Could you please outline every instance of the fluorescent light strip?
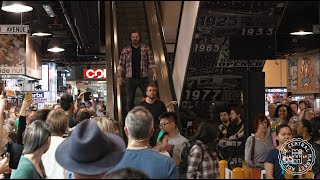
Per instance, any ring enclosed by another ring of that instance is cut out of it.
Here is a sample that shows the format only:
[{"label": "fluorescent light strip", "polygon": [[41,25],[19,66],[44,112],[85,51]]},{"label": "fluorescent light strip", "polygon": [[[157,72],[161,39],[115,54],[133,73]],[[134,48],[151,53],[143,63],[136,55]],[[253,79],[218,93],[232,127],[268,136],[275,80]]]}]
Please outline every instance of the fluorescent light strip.
[{"label": "fluorescent light strip", "polygon": [[292,35],[306,35],[313,34],[313,32],[309,32],[299,31],[300,32],[295,32],[289,33]]},{"label": "fluorescent light strip", "polygon": [[55,48],[46,49],[50,52],[52,52],[56,53],[64,51],[65,49],[57,47],[53,47]]},{"label": "fluorescent light strip", "polygon": [[53,34],[48,33],[44,33],[40,32],[38,33],[33,33],[32,36],[49,36]]}]

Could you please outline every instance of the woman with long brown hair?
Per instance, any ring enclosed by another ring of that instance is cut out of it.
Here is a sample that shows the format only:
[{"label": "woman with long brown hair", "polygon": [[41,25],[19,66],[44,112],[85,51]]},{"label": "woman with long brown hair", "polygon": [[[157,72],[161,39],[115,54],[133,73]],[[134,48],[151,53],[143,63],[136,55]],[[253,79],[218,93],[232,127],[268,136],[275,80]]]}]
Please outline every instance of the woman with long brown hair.
[{"label": "woman with long brown hair", "polygon": [[270,122],[266,116],[262,114],[258,114],[260,115],[257,115],[254,122],[255,128],[255,133],[248,137],[245,146],[245,161],[251,166],[263,168],[265,159],[268,152],[273,147],[272,142],[272,140],[270,134]]}]

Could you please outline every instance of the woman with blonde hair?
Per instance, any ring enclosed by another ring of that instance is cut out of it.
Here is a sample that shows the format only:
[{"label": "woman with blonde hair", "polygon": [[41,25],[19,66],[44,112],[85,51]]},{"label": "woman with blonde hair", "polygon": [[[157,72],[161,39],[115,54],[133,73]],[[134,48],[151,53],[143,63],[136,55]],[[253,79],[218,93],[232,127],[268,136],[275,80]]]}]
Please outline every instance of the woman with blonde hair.
[{"label": "woman with blonde hair", "polygon": [[311,120],[314,116],[315,118],[315,113],[313,109],[312,108],[308,108],[304,111],[301,121],[302,119]]},{"label": "woman with blonde hair", "polygon": [[64,170],[57,162],[55,156],[55,154],[57,147],[66,139],[62,136],[67,132],[69,125],[69,121],[68,117],[62,109],[53,109],[48,115],[46,121],[52,128],[51,144],[48,150],[42,157],[43,164],[46,172],[47,174],[48,179],[63,179],[64,177]]},{"label": "woman with blonde hair", "polygon": [[110,132],[115,134],[115,130],[113,125],[113,121],[110,119],[106,117],[94,117],[93,119],[95,120],[98,126],[102,131],[106,132]]}]

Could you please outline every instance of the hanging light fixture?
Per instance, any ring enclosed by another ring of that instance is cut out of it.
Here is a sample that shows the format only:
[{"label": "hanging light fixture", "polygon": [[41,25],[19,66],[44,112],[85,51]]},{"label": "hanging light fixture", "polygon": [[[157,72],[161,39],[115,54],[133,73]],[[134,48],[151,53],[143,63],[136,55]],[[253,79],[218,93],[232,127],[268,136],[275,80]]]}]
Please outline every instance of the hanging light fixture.
[{"label": "hanging light fixture", "polygon": [[64,49],[62,44],[60,40],[56,39],[52,39],[49,43],[48,45],[48,49],[46,49],[50,52],[58,53],[59,52],[65,51],[65,49]]},{"label": "hanging light fixture", "polygon": [[306,23],[302,25],[301,24],[303,23],[297,22],[301,25],[294,25],[296,26],[291,29],[292,33],[291,31],[290,35],[308,35],[313,34],[312,28],[312,24],[310,23]]},{"label": "hanging light fixture", "polygon": [[19,13],[32,11],[33,9],[32,7],[25,4],[24,2],[20,1],[3,1],[2,3],[2,7],[0,8],[4,11],[9,12]]},{"label": "hanging light fixture", "polygon": [[306,35],[313,34],[313,32],[307,31],[299,31],[290,33],[292,35]]},{"label": "hanging light fixture", "polygon": [[48,24],[44,23],[43,21],[37,20],[33,22],[30,27],[30,32],[32,36],[49,36],[53,34],[51,33],[50,33]]}]

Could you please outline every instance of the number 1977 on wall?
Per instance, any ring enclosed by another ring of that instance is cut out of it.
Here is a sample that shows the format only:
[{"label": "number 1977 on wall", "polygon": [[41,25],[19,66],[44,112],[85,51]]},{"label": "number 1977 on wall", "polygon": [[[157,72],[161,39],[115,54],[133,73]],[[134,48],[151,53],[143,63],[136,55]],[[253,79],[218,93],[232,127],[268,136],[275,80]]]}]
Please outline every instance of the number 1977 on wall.
[{"label": "number 1977 on wall", "polygon": [[[221,93],[221,90],[188,90],[184,91],[186,92],[186,99],[184,99],[188,101],[191,100],[197,101],[201,100],[216,100],[217,96]],[[211,96],[211,99],[210,98]]]}]

